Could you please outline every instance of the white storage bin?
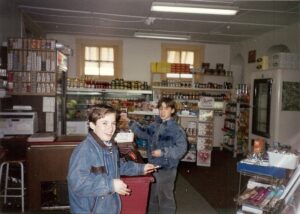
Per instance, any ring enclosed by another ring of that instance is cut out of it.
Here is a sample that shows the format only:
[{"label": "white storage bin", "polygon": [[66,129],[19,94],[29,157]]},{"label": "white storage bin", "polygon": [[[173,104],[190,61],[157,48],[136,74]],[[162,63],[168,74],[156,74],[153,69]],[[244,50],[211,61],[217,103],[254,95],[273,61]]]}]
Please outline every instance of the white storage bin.
[{"label": "white storage bin", "polygon": [[291,169],[293,170],[298,166],[299,162],[299,156],[295,155],[296,154],[286,153],[287,154],[281,153],[268,151],[269,158],[269,162],[270,166],[272,166],[282,168]]}]

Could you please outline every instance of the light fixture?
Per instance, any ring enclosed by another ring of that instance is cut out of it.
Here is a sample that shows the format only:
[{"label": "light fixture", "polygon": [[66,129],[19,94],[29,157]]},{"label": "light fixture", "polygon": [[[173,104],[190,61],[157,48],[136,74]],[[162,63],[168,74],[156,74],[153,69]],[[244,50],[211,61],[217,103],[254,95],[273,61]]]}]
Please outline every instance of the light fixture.
[{"label": "light fixture", "polygon": [[161,39],[178,40],[190,40],[190,36],[188,35],[182,35],[166,34],[151,33],[141,32],[135,32],[134,36],[140,38],[146,38]]},{"label": "light fixture", "polygon": [[208,5],[188,4],[177,3],[159,2],[153,2],[152,4],[151,11],[164,12],[185,13],[207,14],[218,15],[235,15],[238,11],[238,7],[221,6],[213,5]]}]

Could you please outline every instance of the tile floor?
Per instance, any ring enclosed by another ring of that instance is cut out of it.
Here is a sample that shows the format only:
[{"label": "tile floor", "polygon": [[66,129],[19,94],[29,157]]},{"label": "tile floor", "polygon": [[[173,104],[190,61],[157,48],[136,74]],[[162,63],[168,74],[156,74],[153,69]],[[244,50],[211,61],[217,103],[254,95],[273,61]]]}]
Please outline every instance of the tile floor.
[{"label": "tile floor", "polygon": [[[177,204],[177,214],[231,214],[235,213],[233,209],[221,209],[215,210],[188,182],[179,174],[176,183],[175,195]],[[21,213],[19,208],[14,207],[8,208],[3,208],[2,205],[3,201],[1,198],[0,207],[0,213],[7,214],[17,213]],[[40,214],[38,213],[47,214],[68,214],[69,212],[68,210],[60,211],[54,210],[56,211],[42,211],[30,212],[26,212],[26,214]]]}]

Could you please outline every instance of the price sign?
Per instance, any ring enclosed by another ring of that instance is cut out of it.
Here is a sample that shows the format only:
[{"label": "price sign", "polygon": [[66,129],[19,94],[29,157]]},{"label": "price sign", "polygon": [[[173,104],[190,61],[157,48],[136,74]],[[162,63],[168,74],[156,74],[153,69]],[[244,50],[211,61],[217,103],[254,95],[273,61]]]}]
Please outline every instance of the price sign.
[{"label": "price sign", "polygon": [[201,97],[199,102],[198,104],[199,108],[213,108],[214,106],[214,98],[212,97]]}]

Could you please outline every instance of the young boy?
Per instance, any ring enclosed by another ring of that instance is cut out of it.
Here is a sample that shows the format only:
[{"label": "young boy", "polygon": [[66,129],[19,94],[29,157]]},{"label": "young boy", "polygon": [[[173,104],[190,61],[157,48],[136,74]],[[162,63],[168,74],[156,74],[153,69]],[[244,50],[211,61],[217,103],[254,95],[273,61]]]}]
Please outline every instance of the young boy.
[{"label": "young boy", "polygon": [[149,173],[155,170],[154,165],[150,164],[140,164],[133,162],[124,162],[119,160],[119,155],[117,146],[112,139],[116,129],[116,117],[117,113],[115,109],[106,105],[100,105],[89,109],[88,116],[89,126],[92,130],[87,136],[85,140],[78,145],[72,153],[69,165],[68,179],[68,188],[71,213],[82,214],[95,213],[116,214],[120,213],[121,207],[121,203],[119,195],[129,195],[130,191],[125,183],[120,179],[120,175],[139,175]]},{"label": "young boy", "polygon": [[147,127],[143,127],[138,123],[134,121],[130,121],[125,115],[121,115],[122,119],[127,121],[130,128],[139,138],[148,140],[148,162],[159,167],[159,170],[153,174],[155,178],[156,182],[152,184],[149,204],[148,213],[158,214],[171,214],[176,212],[176,206],[174,196],[174,186],[177,173],[177,167],[180,160],[186,152],[187,148],[187,142],[185,132],[173,117],[176,112],[176,102],[170,98],[163,98],[158,101],[159,117]]}]

